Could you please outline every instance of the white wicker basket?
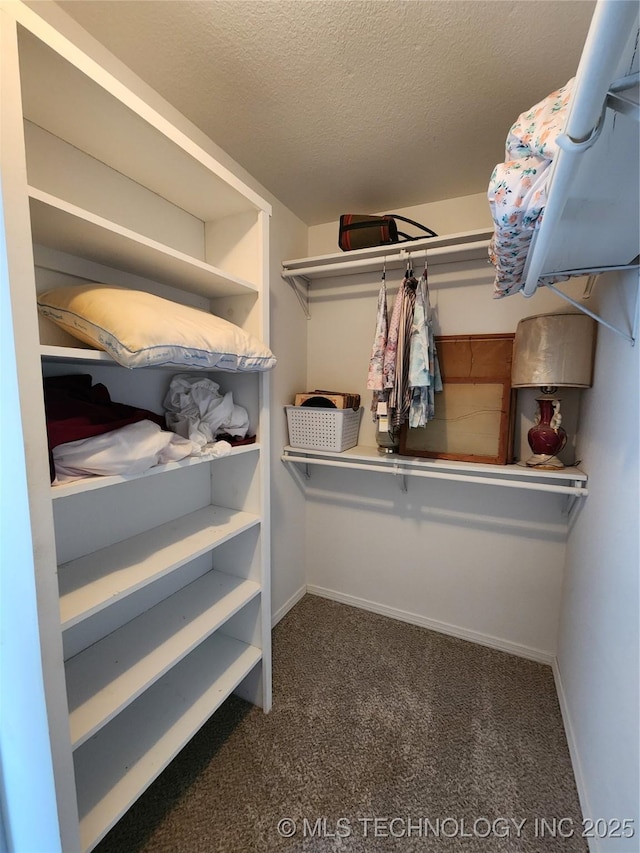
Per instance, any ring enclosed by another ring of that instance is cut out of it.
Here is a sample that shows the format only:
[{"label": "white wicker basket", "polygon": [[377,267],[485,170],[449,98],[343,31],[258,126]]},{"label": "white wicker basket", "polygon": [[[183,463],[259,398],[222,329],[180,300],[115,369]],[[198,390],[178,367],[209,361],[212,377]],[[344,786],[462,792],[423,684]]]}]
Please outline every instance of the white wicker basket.
[{"label": "white wicker basket", "polygon": [[307,407],[286,406],[289,436],[289,444],[293,447],[341,452],[350,448],[357,444],[362,409],[355,411],[351,409],[330,409]]}]

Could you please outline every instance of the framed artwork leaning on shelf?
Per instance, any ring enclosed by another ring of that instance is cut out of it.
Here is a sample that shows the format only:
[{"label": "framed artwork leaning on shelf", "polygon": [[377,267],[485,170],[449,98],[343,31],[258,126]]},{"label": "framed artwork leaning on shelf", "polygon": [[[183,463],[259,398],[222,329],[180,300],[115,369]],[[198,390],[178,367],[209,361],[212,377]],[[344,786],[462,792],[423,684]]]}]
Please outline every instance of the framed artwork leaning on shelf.
[{"label": "framed artwork leaning on shelf", "polygon": [[515,423],[515,391],[511,387],[511,369],[514,334],[436,336],[436,344],[444,390],[435,397],[435,418],[424,427],[410,428],[406,424],[401,428],[400,449],[401,455],[495,464],[507,464],[512,461]]}]

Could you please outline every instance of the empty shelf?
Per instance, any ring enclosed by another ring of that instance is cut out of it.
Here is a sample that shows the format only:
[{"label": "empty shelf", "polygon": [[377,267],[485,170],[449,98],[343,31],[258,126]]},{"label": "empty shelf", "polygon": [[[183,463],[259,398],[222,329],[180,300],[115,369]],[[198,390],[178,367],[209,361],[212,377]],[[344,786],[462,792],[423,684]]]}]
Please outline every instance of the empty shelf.
[{"label": "empty shelf", "polygon": [[212,570],[69,660],[65,666],[70,718],[71,748],[77,748],[147,689],[261,591],[258,583],[218,572]]},{"label": "empty shelf", "polygon": [[257,289],[254,285],[208,264],[157,242],[40,190],[29,188],[33,242],[103,264],[111,265],[116,257],[120,269],[210,298],[255,293]]},{"label": "empty shelf", "polygon": [[155,528],[61,565],[58,570],[60,594],[60,616],[63,630],[71,627],[203,554],[259,523],[259,518],[255,515],[222,507],[208,506]]},{"label": "empty shelf", "polygon": [[261,651],[255,647],[217,633],[202,644],[74,754],[83,850],[89,850],[99,841],[261,659]]}]

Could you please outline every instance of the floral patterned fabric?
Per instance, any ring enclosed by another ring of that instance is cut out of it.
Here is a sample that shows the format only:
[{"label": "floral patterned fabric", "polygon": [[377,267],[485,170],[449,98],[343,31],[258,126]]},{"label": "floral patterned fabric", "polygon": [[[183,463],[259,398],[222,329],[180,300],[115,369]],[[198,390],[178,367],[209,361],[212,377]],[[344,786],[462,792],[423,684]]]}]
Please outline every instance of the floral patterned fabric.
[{"label": "floral patterned fabric", "polygon": [[435,417],[435,393],[443,390],[433,330],[433,319],[431,311],[426,267],[416,289],[416,299],[411,336],[409,372],[409,383],[411,398],[409,413],[409,427],[414,428],[423,427]]},{"label": "floral patterned fabric", "polygon": [[383,368],[385,352],[387,344],[388,326],[387,295],[386,283],[383,278],[378,298],[375,333],[369,365],[367,384],[368,390],[380,391],[384,389],[383,374]]},{"label": "floral patterned fabric", "polygon": [[[391,333],[395,328],[395,317],[398,316],[397,327],[397,338],[393,350],[387,349],[389,355],[392,351],[395,355],[395,362],[392,381],[390,372],[387,376],[385,386],[389,391],[388,403],[392,426],[398,427],[407,420],[411,401],[411,391],[409,385],[409,372],[411,335],[416,298],[416,289],[418,282],[412,275],[407,275],[395,299]],[[390,332],[389,343],[393,339]]]},{"label": "floral patterned fabric", "polygon": [[494,298],[499,298],[519,291],[524,285],[523,272],[533,233],[541,223],[546,203],[547,181],[550,167],[558,151],[556,137],[563,131],[574,81],[570,80],[567,84],[521,115],[510,130],[506,142],[505,162],[496,166],[490,180],[488,197],[495,228],[489,249],[489,257],[495,267]]},{"label": "floral patterned fabric", "polygon": [[383,368],[389,328],[387,302],[387,291],[385,278],[383,278],[378,298],[375,333],[369,365],[367,384],[367,389],[372,390],[373,394],[371,409],[375,422],[378,402],[387,398],[384,389],[384,383]]},{"label": "floral patterned fabric", "polygon": [[423,426],[435,416],[434,392],[442,390],[442,386],[433,330],[433,320],[430,307],[426,264],[424,272],[419,282],[407,271],[395,298],[390,321],[388,317],[386,284],[383,278],[378,298],[375,332],[369,364],[367,388],[373,391],[371,408],[374,422],[379,418],[378,404],[385,403],[392,427],[397,428],[408,419],[412,427]]}]

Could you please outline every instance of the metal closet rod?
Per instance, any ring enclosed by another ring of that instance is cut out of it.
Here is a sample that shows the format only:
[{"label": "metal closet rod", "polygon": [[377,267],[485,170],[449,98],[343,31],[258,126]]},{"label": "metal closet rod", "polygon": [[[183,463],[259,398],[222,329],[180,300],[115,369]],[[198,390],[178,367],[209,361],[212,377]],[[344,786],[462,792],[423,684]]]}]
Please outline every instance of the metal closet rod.
[{"label": "metal closet rod", "polygon": [[336,263],[332,262],[325,264],[292,269],[283,266],[282,276],[286,278],[297,277],[307,277],[315,274],[357,271],[365,267],[374,267],[382,261],[392,265],[405,262],[410,255],[418,259],[422,257],[433,258],[454,254],[485,250],[489,248],[489,239],[480,241],[461,243],[448,246],[430,248],[423,245],[417,246],[412,248],[410,244],[405,243],[379,247],[379,252],[366,258],[360,258]]},{"label": "metal closet rod", "polygon": [[557,485],[546,483],[533,482],[529,480],[510,480],[503,478],[446,472],[419,470],[403,466],[401,462],[393,466],[378,464],[357,463],[348,461],[331,460],[284,453],[281,457],[281,461],[288,463],[301,463],[307,465],[313,465],[371,471],[404,476],[411,476],[471,483],[478,483],[525,490],[548,492],[581,497],[587,495],[589,490],[585,487],[572,485]]}]

